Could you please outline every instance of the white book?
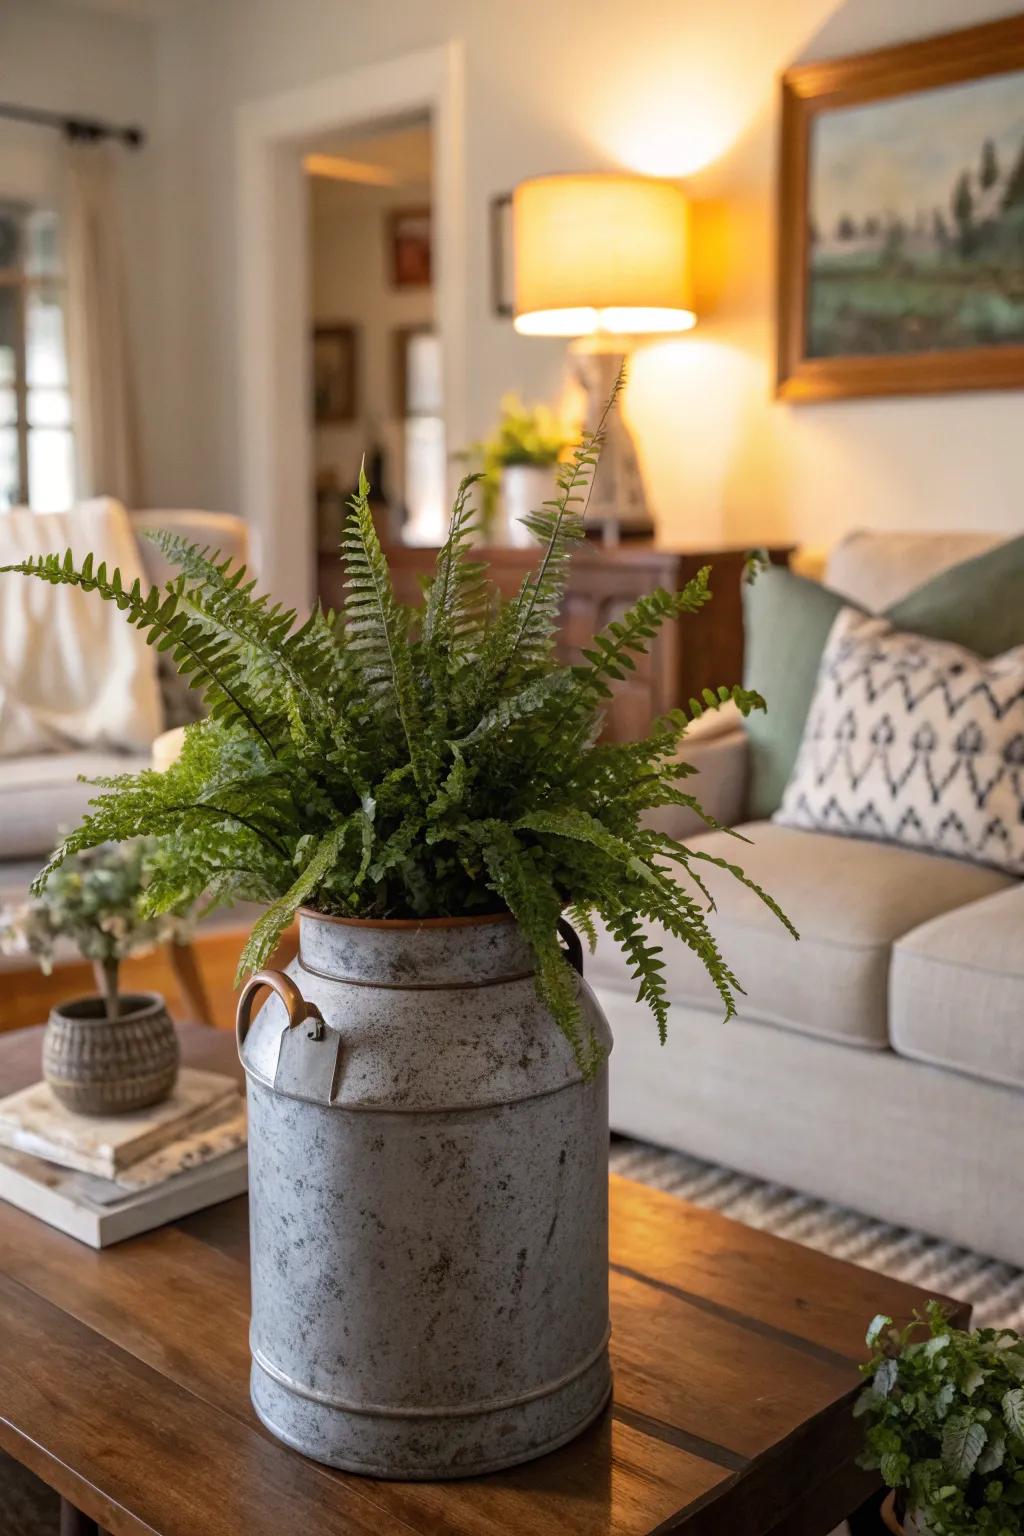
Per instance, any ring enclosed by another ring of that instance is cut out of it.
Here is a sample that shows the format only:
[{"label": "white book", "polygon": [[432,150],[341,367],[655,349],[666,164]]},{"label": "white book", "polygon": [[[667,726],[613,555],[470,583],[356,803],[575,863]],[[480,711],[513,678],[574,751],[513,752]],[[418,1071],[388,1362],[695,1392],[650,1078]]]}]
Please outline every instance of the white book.
[{"label": "white book", "polygon": [[236,1108],[241,1098],[237,1083],[227,1075],[182,1067],[172,1094],[159,1105],[110,1117],[78,1115],[62,1106],[44,1081],[0,1100],[0,1146],[22,1151],[60,1165],[112,1179],[139,1160],[180,1139],[187,1131],[221,1121],[229,1107]]},{"label": "white book", "polygon": [[156,1186],[130,1191],[90,1175],[49,1164],[28,1154],[0,1148],[0,1198],[97,1250],[246,1192],[248,1185],[246,1148],[242,1146],[179,1173]]}]

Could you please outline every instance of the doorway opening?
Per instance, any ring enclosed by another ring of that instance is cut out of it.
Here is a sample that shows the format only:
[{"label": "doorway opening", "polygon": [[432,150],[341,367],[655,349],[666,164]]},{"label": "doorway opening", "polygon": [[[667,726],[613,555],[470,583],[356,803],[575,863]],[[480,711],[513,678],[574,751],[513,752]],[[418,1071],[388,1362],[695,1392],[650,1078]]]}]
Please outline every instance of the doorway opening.
[{"label": "doorway opening", "polygon": [[[406,542],[434,543],[444,525],[444,509],[459,469],[446,456],[446,445],[465,442],[465,189],[462,50],[455,42],[350,72],[239,108],[239,355],[240,474],[242,509],[250,524],[255,567],[284,603],[305,610],[318,589],[318,546],[327,543],[333,512],[318,507],[317,489],[349,492],[364,449],[383,493],[381,532],[399,531]],[[350,239],[316,257],[321,233],[347,225]],[[367,289],[371,267],[383,284],[374,299]],[[314,156],[342,163],[328,171]]]},{"label": "doorway opening", "polygon": [[312,454],[319,595],[326,604],[337,602],[337,555],[348,502],[357,485],[361,463],[370,481],[375,522],[383,544],[438,542],[446,520],[447,472],[442,341],[436,321],[433,240],[433,135],[429,113],[368,132],[354,128],[319,137],[302,158],[308,185],[308,291],[312,378]]}]

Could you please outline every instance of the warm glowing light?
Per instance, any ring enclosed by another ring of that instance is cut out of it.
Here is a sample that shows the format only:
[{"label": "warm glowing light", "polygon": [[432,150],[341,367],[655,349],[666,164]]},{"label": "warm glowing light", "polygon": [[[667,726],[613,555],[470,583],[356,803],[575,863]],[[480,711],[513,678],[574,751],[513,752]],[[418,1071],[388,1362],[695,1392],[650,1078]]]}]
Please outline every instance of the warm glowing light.
[{"label": "warm glowing light", "polygon": [[310,153],[303,158],[303,168],[308,176],[367,185],[390,186],[397,184],[398,178],[395,172],[388,168],[334,155]]},{"label": "warm glowing light", "polygon": [[666,177],[684,177],[696,174],[721,156],[728,145],[729,137],[724,124],[688,117],[684,120],[657,124],[643,121],[624,124],[615,138],[616,152],[622,163],[642,175]]},{"label": "warm glowing light", "polygon": [[752,89],[745,89],[732,58],[719,69],[678,67],[678,61],[665,60],[662,69],[646,54],[632,68],[612,72],[599,99],[591,104],[591,120],[595,126],[595,148],[620,165],[641,175],[678,178],[694,176],[724,156],[748,123],[755,99]]},{"label": "warm glowing light", "polygon": [[553,336],[652,334],[688,330],[696,323],[690,295],[690,236],[688,203],[681,189],[671,183],[617,173],[548,175],[519,184],[514,193],[515,328],[523,334]]},{"label": "warm glowing light", "polygon": [[515,316],[514,328],[523,335],[573,337],[591,335],[627,335],[676,333],[690,330],[696,325],[696,316],[692,310],[658,307],[608,307],[606,308],[582,307],[534,311]]}]

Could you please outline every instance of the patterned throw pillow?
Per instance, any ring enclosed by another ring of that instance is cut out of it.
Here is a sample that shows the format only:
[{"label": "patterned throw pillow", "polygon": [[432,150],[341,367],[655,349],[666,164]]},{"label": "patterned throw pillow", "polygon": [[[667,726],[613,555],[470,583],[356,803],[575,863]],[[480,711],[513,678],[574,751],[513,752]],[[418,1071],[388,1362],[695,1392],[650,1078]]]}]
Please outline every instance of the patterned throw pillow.
[{"label": "patterned throw pillow", "polygon": [[845,607],[835,619],[823,654],[811,707],[794,769],[775,820],[791,826],[896,842],[990,865],[1024,877],[1024,645],[987,661],[958,645],[896,630],[889,621]]}]

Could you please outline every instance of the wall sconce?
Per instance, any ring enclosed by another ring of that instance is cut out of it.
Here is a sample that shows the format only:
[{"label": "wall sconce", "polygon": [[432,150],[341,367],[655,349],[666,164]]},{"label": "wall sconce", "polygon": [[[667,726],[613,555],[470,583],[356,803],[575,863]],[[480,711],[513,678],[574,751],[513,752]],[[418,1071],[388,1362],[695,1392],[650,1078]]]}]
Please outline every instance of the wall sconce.
[{"label": "wall sconce", "polygon": [[[587,397],[587,428],[594,429],[632,337],[688,331],[697,321],[692,307],[689,204],[675,183],[619,173],[549,175],[522,182],[513,194],[513,233],[515,264],[514,325],[521,334],[585,338],[572,351]],[[610,418],[600,469],[593,486],[589,514],[594,521],[632,533],[651,533],[652,527],[632,436],[618,411]]]}]

